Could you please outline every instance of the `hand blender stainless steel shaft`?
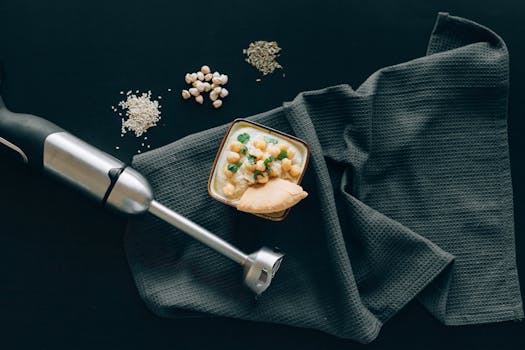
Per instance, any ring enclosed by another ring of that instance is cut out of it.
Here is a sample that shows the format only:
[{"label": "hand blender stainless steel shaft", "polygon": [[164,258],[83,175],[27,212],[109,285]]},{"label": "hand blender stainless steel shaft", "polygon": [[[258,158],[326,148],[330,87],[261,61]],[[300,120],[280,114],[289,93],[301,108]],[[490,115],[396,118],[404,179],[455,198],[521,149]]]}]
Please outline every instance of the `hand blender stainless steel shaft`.
[{"label": "hand blender stainless steel shaft", "polygon": [[146,179],[136,171],[117,159],[84,142],[48,121],[34,115],[14,113],[8,110],[0,97],[0,149],[3,145],[20,160],[36,168],[45,170],[82,191],[102,203],[124,214],[136,215],[148,212],[174,226],[218,252],[243,266],[244,270],[244,283],[255,293],[260,294],[268,288],[284,256],[265,247],[248,256],[230,244],[193,222],[171,210],[153,199],[152,191]]}]

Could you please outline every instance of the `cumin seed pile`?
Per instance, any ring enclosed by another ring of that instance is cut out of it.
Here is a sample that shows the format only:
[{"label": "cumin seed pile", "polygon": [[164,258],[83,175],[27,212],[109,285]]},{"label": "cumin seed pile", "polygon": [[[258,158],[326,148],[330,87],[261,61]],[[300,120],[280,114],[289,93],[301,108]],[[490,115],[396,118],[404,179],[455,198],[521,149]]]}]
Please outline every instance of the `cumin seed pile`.
[{"label": "cumin seed pile", "polygon": [[283,68],[276,60],[280,53],[281,49],[276,41],[256,41],[251,43],[250,43],[248,48],[243,50],[243,52],[246,56],[245,61],[257,69],[261,73],[264,75],[272,74],[276,69],[281,69]]}]

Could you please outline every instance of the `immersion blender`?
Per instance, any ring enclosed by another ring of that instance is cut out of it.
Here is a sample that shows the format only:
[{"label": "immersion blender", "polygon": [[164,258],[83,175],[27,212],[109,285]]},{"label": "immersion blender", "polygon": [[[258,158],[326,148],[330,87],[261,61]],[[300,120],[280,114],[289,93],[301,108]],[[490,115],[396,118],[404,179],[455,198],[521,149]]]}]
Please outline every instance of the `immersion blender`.
[{"label": "immersion blender", "polygon": [[90,145],[48,121],[34,115],[15,113],[8,110],[0,96],[0,148],[4,147],[21,161],[37,169],[41,169],[70,184],[101,203],[122,213],[130,215],[138,215],[148,212],[170,224],[244,267],[244,284],[258,295],[267,289],[279,267],[284,255],[264,247],[252,254],[248,255],[205,229],[154,200],[152,191],[147,181],[142,175],[119,160]]}]

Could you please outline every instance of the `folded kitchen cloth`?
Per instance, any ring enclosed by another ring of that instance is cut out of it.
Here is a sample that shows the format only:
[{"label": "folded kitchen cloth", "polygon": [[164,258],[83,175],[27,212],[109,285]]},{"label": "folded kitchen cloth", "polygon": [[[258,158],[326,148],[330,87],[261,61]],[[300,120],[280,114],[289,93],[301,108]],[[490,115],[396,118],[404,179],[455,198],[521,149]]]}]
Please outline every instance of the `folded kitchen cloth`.
[{"label": "folded kitchen cloth", "polygon": [[507,137],[508,53],[504,42],[489,29],[468,20],[442,13],[438,15],[426,56],[377,71],[356,90],[344,85],[299,94],[293,101],[249,119],[300,137],[310,144],[311,160],[302,185],[311,195],[294,208],[285,221],[276,223],[243,213],[210,198],[207,192],[207,180],[218,146],[227,129],[226,125],[191,135],[169,145],[135,157],[132,165],[148,178],[159,201],[249,253],[263,246],[279,246],[287,255],[269,290],[257,298],[241,284],[241,267],[181,232],[150,216],[131,220],[125,241],[129,263],[141,296],[152,311],[164,317],[185,317],[190,311],[243,319],[312,328],[365,343],[376,338],[383,323],[415,297],[437,318],[449,326],[520,319],[523,315],[515,258],[512,191]]}]

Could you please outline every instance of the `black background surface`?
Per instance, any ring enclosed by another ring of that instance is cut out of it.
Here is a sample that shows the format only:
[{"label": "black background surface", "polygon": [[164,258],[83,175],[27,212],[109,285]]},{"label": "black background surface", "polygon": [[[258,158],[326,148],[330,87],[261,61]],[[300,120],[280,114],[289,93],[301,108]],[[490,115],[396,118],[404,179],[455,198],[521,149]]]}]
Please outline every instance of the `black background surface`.
[{"label": "black background surface", "polygon": [[[42,1],[0,0],[0,57],[5,70],[2,92],[10,109],[42,116],[98,147],[126,161],[140,148],[141,141],[130,135],[120,139],[120,121],[109,108],[120,100],[120,90],[151,89],[155,95],[162,95],[163,117],[160,126],[148,132],[148,143],[155,148],[191,133],[270,109],[295,96],[298,92],[346,82],[356,89],[375,69],[423,56],[437,12],[444,11],[474,20],[491,28],[504,38],[509,48],[511,61],[510,128],[511,157],[514,185],[518,265],[521,278],[525,278],[523,219],[525,200],[522,160],[525,107],[525,44],[524,5],[517,1],[202,1]],[[1,159],[0,167],[0,349],[114,349],[259,348],[362,348],[359,344],[327,335],[316,331],[218,318],[173,320],[157,318],[147,310],[137,294],[124,254],[122,240],[126,219],[105,211],[97,205],[50,179],[39,175],[10,160]],[[521,322],[462,327],[444,327],[416,303],[412,303],[385,325],[378,339],[367,347],[371,349],[481,349],[506,348],[521,349],[525,347],[525,325]],[[230,75],[229,96],[220,110],[182,101],[179,94],[185,72],[197,70],[203,63]],[[258,73],[243,61],[242,50],[253,40],[277,40],[283,49],[281,60],[287,77],[276,74],[257,83]]]}]

